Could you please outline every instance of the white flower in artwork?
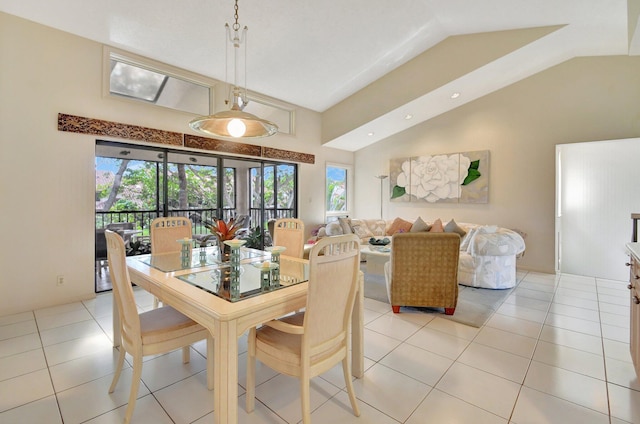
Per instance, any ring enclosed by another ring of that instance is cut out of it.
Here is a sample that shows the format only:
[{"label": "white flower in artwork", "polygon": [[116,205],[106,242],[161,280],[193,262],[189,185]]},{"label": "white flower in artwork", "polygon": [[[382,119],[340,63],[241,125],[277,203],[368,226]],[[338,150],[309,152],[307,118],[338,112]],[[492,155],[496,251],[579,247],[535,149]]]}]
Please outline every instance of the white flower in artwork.
[{"label": "white flower in artwork", "polygon": [[469,167],[471,163],[469,158],[459,154],[450,155],[422,156],[405,161],[402,165],[402,172],[398,175],[396,183],[397,187],[404,188],[405,193],[428,202],[436,202],[440,200],[458,198],[460,194],[460,187],[467,177]]}]

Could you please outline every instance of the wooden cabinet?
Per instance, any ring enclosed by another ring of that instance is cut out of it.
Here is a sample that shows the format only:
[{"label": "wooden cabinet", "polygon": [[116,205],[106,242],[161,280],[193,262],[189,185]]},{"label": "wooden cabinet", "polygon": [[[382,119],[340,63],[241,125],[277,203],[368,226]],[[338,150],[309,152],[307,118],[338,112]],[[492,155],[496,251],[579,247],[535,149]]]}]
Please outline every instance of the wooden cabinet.
[{"label": "wooden cabinet", "polygon": [[627,265],[630,266],[630,277],[628,286],[630,293],[630,351],[637,376],[640,376],[640,243],[631,243],[627,245],[629,251],[631,260]]}]

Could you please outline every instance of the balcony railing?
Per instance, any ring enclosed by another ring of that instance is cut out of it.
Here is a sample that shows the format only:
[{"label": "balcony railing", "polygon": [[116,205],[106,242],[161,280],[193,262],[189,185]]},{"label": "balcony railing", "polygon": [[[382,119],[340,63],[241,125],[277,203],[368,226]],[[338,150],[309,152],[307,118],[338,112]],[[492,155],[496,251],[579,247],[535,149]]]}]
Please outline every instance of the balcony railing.
[{"label": "balcony railing", "polygon": [[[151,222],[161,214],[155,210],[151,210],[139,211],[96,211],[96,229],[101,229],[106,228],[109,224],[118,223],[129,222],[134,224],[134,229],[143,231],[142,235],[149,235],[149,230]],[[205,227],[205,223],[214,221],[214,217],[217,217],[217,209],[186,209],[182,210],[169,210],[168,216],[184,216],[190,218],[192,222],[193,234],[206,234],[210,231]],[[251,227],[258,225],[264,228],[267,221],[271,219],[289,218],[294,217],[294,210],[285,208],[273,209],[265,209],[264,217],[264,221],[260,223],[261,209],[251,208],[249,213],[251,218]],[[223,209],[222,218],[227,222],[231,217],[235,217],[237,214],[235,209]]]}]

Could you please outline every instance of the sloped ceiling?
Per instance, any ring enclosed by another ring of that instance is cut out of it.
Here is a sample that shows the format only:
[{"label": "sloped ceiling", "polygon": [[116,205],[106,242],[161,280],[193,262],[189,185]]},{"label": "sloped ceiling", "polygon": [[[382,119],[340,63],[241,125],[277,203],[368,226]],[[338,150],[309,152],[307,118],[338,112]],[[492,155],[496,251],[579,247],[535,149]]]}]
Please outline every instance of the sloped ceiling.
[{"label": "sloped ceiling", "polygon": [[[249,89],[266,96],[323,113],[323,142],[328,146],[354,151],[413,125],[576,56],[640,54],[639,20],[640,0],[487,0],[474,2],[462,0],[329,0],[317,1],[273,0],[239,0],[239,24],[248,26],[247,83]],[[233,23],[233,2],[229,0],[120,0],[98,1],[74,0],[0,0],[0,11],[11,14],[223,81],[225,77],[225,23]],[[454,92],[461,94],[453,102],[450,97]],[[411,120],[403,119],[408,114],[414,115]]]}]

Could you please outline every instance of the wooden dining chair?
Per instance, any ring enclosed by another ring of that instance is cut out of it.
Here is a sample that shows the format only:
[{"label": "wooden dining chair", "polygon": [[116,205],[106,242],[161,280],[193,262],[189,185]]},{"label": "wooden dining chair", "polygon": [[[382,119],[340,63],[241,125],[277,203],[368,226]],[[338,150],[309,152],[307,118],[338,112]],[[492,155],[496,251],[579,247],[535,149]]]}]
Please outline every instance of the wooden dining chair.
[{"label": "wooden dining chair", "polygon": [[106,234],[110,277],[113,284],[113,290],[121,325],[121,340],[120,349],[116,371],[109,389],[109,393],[113,392],[119,379],[124,362],[125,354],[129,353],[133,358],[133,375],[128,404],[125,416],[125,423],[129,423],[133,413],[142,372],[143,356],[165,353],[179,348],[183,349],[183,363],[188,363],[190,359],[190,345],[203,339],[207,339],[207,374],[208,388],[213,389],[213,340],[210,331],[171,307],[165,306],[146,312],[138,313],[126,263],[124,240],[116,233],[107,229]]},{"label": "wooden dining chair", "polygon": [[351,379],[351,363],[350,359],[351,339],[349,329],[357,290],[360,256],[360,241],[355,234],[324,238],[313,247],[310,253],[309,277],[307,298],[305,311],[266,323],[258,329],[254,328],[249,330],[246,393],[246,412],[253,411],[255,404],[255,363],[256,359],[273,369],[283,374],[300,378],[302,415],[304,424],[310,423],[310,380],[341,362],[345,381],[354,415],[360,415]]},{"label": "wooden dining chair", "polygon": [[275,246],[283,246],[287,248],[281,255],[302,258],[304,254],[304,223],[302,220],[293,218],[283,218],[276,221],[274,225],[273,244]]},{"label": "wooden dining chair", "polygon": [[[176,240],[187,238],[192,239],[192,224],[190,219],[186,217],[158,217],[151,222],[150,230],[151,246],[151,254],[178,252],[181,250],[181,244]],[[154,309],[158,307],[159,303],[159,299],[155,296],[153,305]]]}]

